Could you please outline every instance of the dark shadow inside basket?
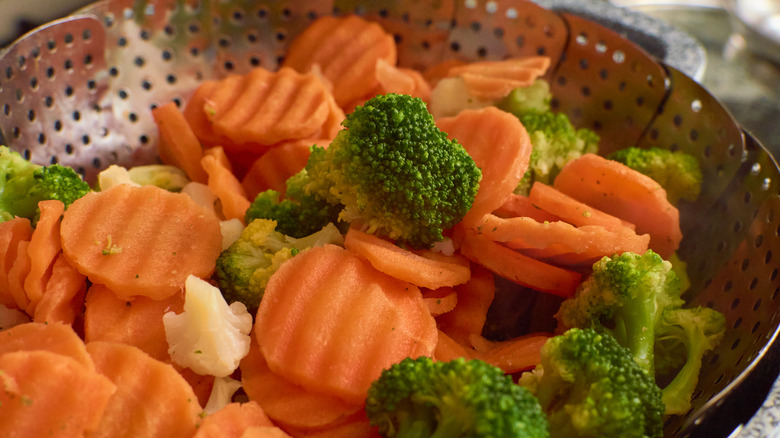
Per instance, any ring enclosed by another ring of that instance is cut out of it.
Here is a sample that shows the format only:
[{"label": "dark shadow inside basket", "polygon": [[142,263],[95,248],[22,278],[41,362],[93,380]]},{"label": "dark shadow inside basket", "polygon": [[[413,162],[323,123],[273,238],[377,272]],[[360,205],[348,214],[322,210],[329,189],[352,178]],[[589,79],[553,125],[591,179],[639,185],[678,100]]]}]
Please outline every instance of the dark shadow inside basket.
[{"label": "dark shadow inside basket", "polygon": [[727,315],[728,332],[719,349],[705,359],[691,414],[671,418],[666,425],[667,436],[724,436],[754,413],[778,372],[773,344],[778,326],[778,292],[780,288],[776,258],[780,256],[780,204],[777,196],[780,179],[775,161],[753,138],[745,134],[721,104],[689,77],[662,63],[613,31],[573,14],[552,12],[528,1],[395,1],[199,2],[117,0],[97,3],[76,14],[35,31],[14,44],[0,60],[0,127],[8,145],[41,164],[57,162],[77,167],[89,180],[110,164],[128,165],[155,162],[157,134],[149,109],[173,100],[183,106],[200,82],[257,67],[277,68],[290,41],[313,20],[323,15],[357,13],[379,22],[396,36],[401,65],[422,69],[445,59],[481,60],[530,55],[550,55],[554,64],[547,77],[555,96],[554,107],[568,114],[577,126],[594,129],[602,138],[603,153],[629,145],[656,146],[689,152],[699,159],[706,179],[700,201],[680,206],[684,239],[678,255],[687,263],[692,284],[689,298],[693,303],[711,306]]}]

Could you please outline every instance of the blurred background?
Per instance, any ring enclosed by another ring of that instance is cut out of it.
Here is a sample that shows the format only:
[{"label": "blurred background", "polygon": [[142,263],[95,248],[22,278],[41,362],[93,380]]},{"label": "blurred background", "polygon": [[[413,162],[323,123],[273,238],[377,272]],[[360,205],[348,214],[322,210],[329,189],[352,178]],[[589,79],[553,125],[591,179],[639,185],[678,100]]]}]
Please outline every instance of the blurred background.
[{"label": "blurred background", "polygon": [[[780,0],[593,0],[607,2],[655,17],[681,29],[699,41],[706,50],[706,68],[700,80],[709,91],[724,103],[738,121],[776,155],[780,157],[780,43]],[[41,24],[74,11],[90,2],[90,0],[0,0],[0,47],[6,46],[19,36]]]}]

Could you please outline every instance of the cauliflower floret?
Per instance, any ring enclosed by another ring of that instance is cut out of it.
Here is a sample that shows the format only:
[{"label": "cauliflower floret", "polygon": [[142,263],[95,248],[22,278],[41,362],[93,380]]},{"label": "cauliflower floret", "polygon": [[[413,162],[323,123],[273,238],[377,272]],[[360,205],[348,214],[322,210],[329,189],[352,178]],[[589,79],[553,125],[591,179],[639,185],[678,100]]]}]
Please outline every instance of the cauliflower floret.
[{"label": "cauliflower floret", "polygon": [[168,312],[163,317],[166,338],[172,360],[180,366],[187,367],[200,374],[221,377],[229,376],[238,366],[241,359],[248,354],[250,346],[250,333],[253,322],[252,316],[248,313],[244,304],[237,302],[228,306],[219,289],[197,277],[190,275],[185,282],[185,296],[184,311],[179,314]]},{"label": "cauliflower floret", "polygon": [[125,184],[133,186],[141,186],[137,182],[133,181],[127,168],[117,165],[110,165],[110,166],[98,174],[98,185],[101,191],[104,191],[116,185]]},{"label": "cauliflower floret", "polygon": [[214,381],[210,395],[203,412],[207,415],[214,413],[231,403],[233,395],[242,385],[240,381],[235,380],[230,377],[216,377]]}]

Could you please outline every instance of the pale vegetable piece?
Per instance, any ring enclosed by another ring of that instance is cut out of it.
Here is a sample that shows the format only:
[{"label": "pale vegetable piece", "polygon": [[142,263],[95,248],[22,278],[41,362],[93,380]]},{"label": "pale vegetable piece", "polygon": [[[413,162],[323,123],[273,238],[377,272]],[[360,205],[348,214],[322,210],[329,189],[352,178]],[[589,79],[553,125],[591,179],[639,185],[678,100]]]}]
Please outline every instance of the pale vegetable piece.
[{"label": "pale vegetable piece", "polygon": [[110,166],[98,174],[98,185],[101,191],[104,191],[117,185],[124,184],[135,186],[139,186],[141,185],[133,181],[127,168],[117,165],[110,165]]},{"label": "pale vegetable piece", "polygon": [[458,77],[441,79],[431,91],[429,106],[430,112],[436,119],[455,116],[463,110],[468,109],[478,109],[493,105],[494,100],[482,100],[475,97],[470,94],[465,82],[462,78]]},{"label": "pale vegetable piece", "polygon": [[242,232],[244,228],[243,222],[236,218],[226,220],[220,222],[220,229],[223,237],[222,250],[226,250],[230,245],[240,238]]},{"label": "pale vegetable piece", "polygon": [[185,282],[185,301],[182,313],[167,312],[163,317],[166,339],[169,345],[169,352],[174,363],[191,369],[199,374],[221,377],[227,376],[237,369],[241,359],[248,354],[250,346],[250,333],[253,322],[252,316],[248,313],[243,303],[236,302],[228,306],[219,289],[204,280],[190,275]]},{"label": "pale vegetable piece", "polygon": [[223,377],[218,377],[214,379],[211,393],[204,409],[204,414],[209,415],[218,411],[232,402],[232,398],[235,393],[242,386],[241,382],[234,379],[228,376]]},{"label": "pale vegetable piece", "polygon": [[132,167],[128,171],[131,180],[141,185],[154,185],[169,191],[177,192],[182,190],[184,186],[188,184],[190,180],[184,170],[175,166],[162,164],[152,164]]},{"label": "pale vegetable piece", "polygon": [[187,194],[189,196],[198,204],[205,208],[216,215],[216,210],[215,206],[218,198],[209,188],[206,184],[195,182],[190,182],[182,188],[181,193]]}]

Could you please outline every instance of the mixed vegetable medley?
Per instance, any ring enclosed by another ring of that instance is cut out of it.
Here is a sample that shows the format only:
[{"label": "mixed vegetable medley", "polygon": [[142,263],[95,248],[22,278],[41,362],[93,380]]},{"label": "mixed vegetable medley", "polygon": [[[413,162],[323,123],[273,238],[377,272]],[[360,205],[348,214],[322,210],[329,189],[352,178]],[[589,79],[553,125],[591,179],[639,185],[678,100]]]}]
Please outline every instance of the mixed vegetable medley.
[{"label": "mixed vegetable medley", "polygon": [[680,152],[627,147],[607,157],[599,156],[599,136],[552,109],[550,88],[544,78],[551,61],[543,56],[479,62],[444,61],[423,72],[398,66],[394,36],[359,16],[321,17],[293,41],[279,70],[258,69],[201,83],[181,109],[171,101],[151,110],[159,128],[159,163],[128,168],[113,165],[88,184],[70,167],[33,164],[5,146],[0,151],[0,436],[170,437],[661,437],[665,418],[688,413],[704,356],[715,348],[725,332],[724,316],[712,309],[688,306],[682,296],[687,287],[685,264],[675,253],[682,238],[677,204],[697,199],[703,178],[695,158]]}]

